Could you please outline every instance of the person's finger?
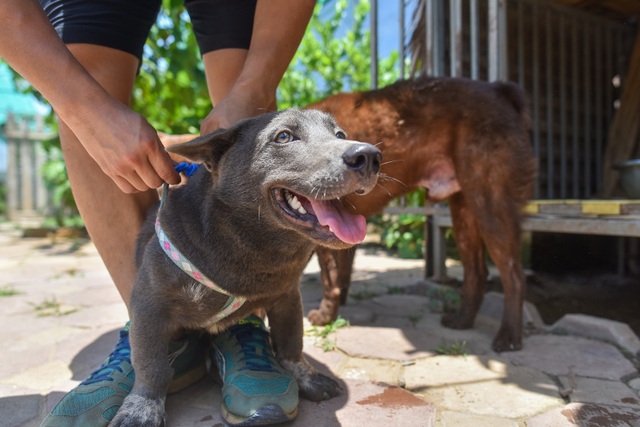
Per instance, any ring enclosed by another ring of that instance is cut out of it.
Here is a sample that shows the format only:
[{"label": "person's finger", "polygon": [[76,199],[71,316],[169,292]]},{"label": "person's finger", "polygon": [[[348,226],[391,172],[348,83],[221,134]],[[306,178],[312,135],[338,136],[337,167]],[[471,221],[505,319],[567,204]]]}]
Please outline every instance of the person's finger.
[{"label": "person's finger", "polygon": [[150,188],[144,181],[140,176],[136,170],[131,170],[127,175],[121,176],[124,179],[138,192],[146,191]]},{"label": "person's finger", "polygon": [[145,185],[149,188],[157,188],[161,186],[165,181],[159,176],[158,171],[151,165],[150,161],[146,161],[144,165],[141,165],[140,169],[137,169],[138,176],[141,178]]},{"label": "person's finger", "polygon": [[169,155],[159,143],[156,151],[150,155],[148,159],[150,167],[155,171],[156,176],[160,178],[160,183],[152,188],[158,188],[164,181],[171,185],[175,185],[180,183],[180,176],[175,170],[173,161]]},{"label": "person's finger", "polygon": [[134,187],[125,179],[119,176],[114,176],[112,177],[111,177],[114,182],[118,187],[120,190],[127,194],[131,194],[136,193],[139,191]]}]

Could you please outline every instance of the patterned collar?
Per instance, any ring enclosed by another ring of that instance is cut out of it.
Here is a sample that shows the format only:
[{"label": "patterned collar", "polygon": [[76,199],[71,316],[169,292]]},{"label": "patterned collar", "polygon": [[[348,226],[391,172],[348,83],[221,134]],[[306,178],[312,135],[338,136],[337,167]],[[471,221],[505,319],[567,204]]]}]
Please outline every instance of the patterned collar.
[{"label": "patterned collar", "polygon": [[[161,247],[170,259],[183,271],[195,280],[219,293],[229,297],[226,304],[213,318],[213,323],[216,323],[233,313],[243,305],[246,300],[245,297],[234,296],[218,286],[205,275],[182,254],[170,241],[160,224],[159,218],[157,216],[155,224],[156,233]],[[163,186],[161,209],[165,201],[165,195],[168,191],[168,186],[165,182]]]}]

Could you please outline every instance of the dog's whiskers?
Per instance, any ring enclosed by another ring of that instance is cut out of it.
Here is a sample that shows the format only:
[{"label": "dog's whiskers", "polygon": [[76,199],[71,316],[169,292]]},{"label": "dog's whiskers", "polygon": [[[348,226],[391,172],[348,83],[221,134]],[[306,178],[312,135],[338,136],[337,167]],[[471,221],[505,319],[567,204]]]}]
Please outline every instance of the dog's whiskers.
[{"label": "dog's whiskers", "polygon": [[343,109],[342,112],[342,113],[346,114],[348,112],[353,111],[357,108],[360,107],[361,103],[357,103],[352,106],[353,107]]},{"label": "dog's whiskers", "polygon": [[396,159],[394,160],[390,160],[386,162],[381,163],[380,165],[381,167],[389,164],[398,162],[402,162],[405,160],[403,159]]},{"label": "dog's whiskers", "polygon": [[391,197],[393,197],[393,194],[383,185],[379,182],[378,183],[377,181],[376,186],[381,188],[382,189]]},{"label": "dog's whiskers", "polygon": [[343,205],[345,205],[345,201],[351,208],[356,209],[355,205],[354,205],[347,199],[342,199],[338,198]]},{"label": "dog's whiskers", "polygon": [[386,174],[380,173],[379,176],[379,180],[383,179],[389,181],[394,182],[401,186],[404,189],[402,190],[407,190],[407,188],[408,188],[406,184],[399,180],[394,177],[390,176]]}]

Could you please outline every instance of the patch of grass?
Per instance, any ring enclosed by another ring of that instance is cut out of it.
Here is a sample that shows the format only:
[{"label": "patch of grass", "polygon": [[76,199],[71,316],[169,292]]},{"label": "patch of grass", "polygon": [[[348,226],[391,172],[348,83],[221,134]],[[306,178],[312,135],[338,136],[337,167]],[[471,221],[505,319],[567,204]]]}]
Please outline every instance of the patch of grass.
[{"label": "patch of grass", "polygon": [[0,297],[8,297],[18,295],[20,292],[16,290],[13,286],[7,285],[3,285],[5,286],[0,286]]},{"label": "patch of grass", "polygon": [[32,304],[36,313],[38,317],[59,317],[73,313],[79,310],[75,307],[64,307],[62,303],[58,302],[54,296],[53,298],[45,300],[38,304]]},{"label": "patch of grass", "polygon": [[409,318],[410,322],[415,326],[418,321],[423,317],[419,315],[410,315]]},{"label": "patch of grass", "polygon": [[66,277],[80,277],[84,274],[80,269],[74,268],[70,268],[65,270],[64,270],[58,274],[57,274],[51,278],[54,279],[60,279]]},{"label": "patch of grass", "polygon": [[314,336],[318,338],[316,344],[322,347],[325,352],[334,350],[336,347],[336,341],[329,338],[329,335],[333,334],[339,329],[346,326],[349,326],[349,321],[339,316],[335,321],[323,327],[314,326],[306,331],[306,335],[310,336]]},{"label": "patch of grass", "polygon": [[391,295],[398,294],[405,294],[405,289],[399,286],[389,286],[388,289],[387,293]]},{"label": "patch of grass", "polygon": [[351,293],[350,292],[349,297],[357,301],[361,301],[371,299],[379,295],[375,293],[367,290],[364,290],[360,292]]},{"label": "patch of grass", "polygon": [[440,313],[449,313],[458,311],[461,305],[461,296],[455,289],[433,288],[429,290],[427,295],[429,299],[429,308],[431,312]]},{"label": "patch of grass", "polygon": [[437,353],[442,355],[457,356],[467,356],[467,345],[466,341],[459,342],[457,340],[450,344],[443,344],[439,346],[436,350]]}]

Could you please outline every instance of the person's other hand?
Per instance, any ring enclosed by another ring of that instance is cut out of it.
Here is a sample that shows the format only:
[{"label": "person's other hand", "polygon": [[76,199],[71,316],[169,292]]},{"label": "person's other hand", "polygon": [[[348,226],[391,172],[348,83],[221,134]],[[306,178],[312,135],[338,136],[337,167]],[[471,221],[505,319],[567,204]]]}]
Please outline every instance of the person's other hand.
[{"label": "person's other hand", "polygon": [[[109,176],[124,193],[133,193],[158,188],[165,182],[172,184],[177,184],[181,181],[179,175],[175,172],[172,161],[161,142],[156,131],[142,116],[114,100],[101,108],[95,108],[88,114],[93,117],[85,117],[74,125],[68,123],[89,154],[97,163],[105,174]],[[85,124],[91,122],[91,127]]]},{"label": "person's other hand", "polygon": [[270,111],[275,110],[275,100],[264,101],[265,97],[258,96],[248,89],[241,89],[234,87],[230,93],[218,103],[201,123],[201,135],[210,133],[219,128],[227,128],[240,120],[251,117]]}]

